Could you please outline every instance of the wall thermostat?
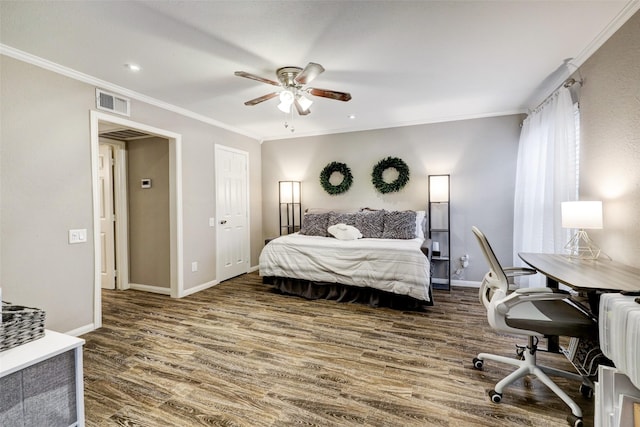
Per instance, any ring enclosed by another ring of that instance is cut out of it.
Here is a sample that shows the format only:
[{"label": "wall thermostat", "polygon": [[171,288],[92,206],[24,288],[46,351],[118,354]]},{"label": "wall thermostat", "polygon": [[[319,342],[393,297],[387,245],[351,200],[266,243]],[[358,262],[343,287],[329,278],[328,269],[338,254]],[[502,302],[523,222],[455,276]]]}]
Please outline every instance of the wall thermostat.
[{"label": "wall thermostat", "polygon": [[142,179],[141,180],[141,188],[145,189],[150,188],[151,188],[152,184],[152,180],[149,178],[144,178]]}]

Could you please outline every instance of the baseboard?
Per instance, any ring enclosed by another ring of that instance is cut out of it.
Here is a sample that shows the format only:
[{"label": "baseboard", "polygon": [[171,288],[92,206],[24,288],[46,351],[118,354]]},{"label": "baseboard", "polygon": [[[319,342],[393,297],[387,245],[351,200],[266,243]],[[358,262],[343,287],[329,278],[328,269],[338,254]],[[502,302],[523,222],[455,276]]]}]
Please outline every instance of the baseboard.
[{"label": "baseboard", "polygon": [[160,294],[166,295],[170,295],[171,294],[171,290],[172,289],[163,287],[149,285],[130,283],[129,284],[130,289],[143,291]]},{"label": "baseboard", "polygon": [[481,282],[472,281],[456,280],[452,280],[451,283],[452,286],[465,287],[476,288],[480,288],[481,284]]},{"label": "baseboard", "polygon": [[257,266],[253,266],[249,268],[248,273],[251,273],[259,270],[259,265],[255,265]]},{"label": "baseboard", "polygon": [[179,298],[188,296],[189,295],[193,294],[219,284],[219,280],[214,280],[209,282],[187,289],[183,290],[182,295],[179,296]]},{"label": "baseboard", "polygon": [[89,324],[64,333],[67,335],[78,337],[85,334],[93,331],[96,330],[94,323],[90,323],[92,324]]}]

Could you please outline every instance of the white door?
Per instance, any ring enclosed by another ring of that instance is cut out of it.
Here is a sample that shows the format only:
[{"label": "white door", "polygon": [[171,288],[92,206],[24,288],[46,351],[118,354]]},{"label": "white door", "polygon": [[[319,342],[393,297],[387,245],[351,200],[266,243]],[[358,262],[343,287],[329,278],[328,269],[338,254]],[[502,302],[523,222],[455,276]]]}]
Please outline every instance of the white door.
[{"label": "white door", "polygon": [[115,289],[115,246],[113,188],[113,181],[112,177],[113,167],[113,150],[110,145],[100,144],[99,149],[98,167],[99,171],[99,191],[100,213],[100,224],[101,264],[100,268],[101,276],[101,287],[104,289]]},{"label": "white door", "polygon": [[249,267],[248,199],[248,153],[217,145],[215,151],[216,179],[217,253],[217,278],[220,282],[247,272]]}]

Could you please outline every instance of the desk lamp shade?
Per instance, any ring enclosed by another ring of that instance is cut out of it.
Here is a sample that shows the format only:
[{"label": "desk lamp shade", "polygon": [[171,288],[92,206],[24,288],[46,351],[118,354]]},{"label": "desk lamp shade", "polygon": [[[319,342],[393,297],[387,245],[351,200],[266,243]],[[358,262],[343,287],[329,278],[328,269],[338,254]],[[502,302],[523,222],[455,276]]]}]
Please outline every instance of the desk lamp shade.
[{"label": "desk lamp shade", "polygon": [[571,257],[586,259],[597,259],[600,254],[600,250],[590,239],[585,229],[603,229],[602,201],[573,201],[571,202],[563,202],[561,205],[562,227],[579,229],[565,247]]}]

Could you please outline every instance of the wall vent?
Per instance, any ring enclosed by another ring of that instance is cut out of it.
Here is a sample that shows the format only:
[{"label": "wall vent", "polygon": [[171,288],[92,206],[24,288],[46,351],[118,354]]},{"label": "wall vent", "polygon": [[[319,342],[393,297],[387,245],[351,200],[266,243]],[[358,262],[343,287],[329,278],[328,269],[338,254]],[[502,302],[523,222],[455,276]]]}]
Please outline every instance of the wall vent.
[{"label": "wall vent", "polygon": [[130,100],[126,98],[110,93],[104,91],[100,89],[96,89],[96,105],[98,109],[115,113],[127,116],[130,116]]}]

